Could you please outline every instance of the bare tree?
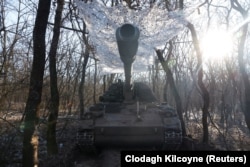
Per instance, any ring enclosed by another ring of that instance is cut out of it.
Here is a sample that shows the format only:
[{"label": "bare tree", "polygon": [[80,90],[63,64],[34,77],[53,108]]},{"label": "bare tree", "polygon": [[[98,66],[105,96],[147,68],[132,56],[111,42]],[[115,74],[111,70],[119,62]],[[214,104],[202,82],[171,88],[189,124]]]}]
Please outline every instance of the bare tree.
[{"label": "bare tree", "polygon": [[185,137],[186,135],[186,130],[184,121],[183,116],[183,108],[181,99],[175,83],[172,72],[169,67],[168,65],[168,61],[172,52],[172,44],[170,41],[170,45],[167,57],[167,59],[165,62],[163,55],[163,51],[161,50],[156,49],[156,53],[161,64],[167,76],[169,84],[171,88],[173,96],[174,96],[177,110],[178,115],[181,121],[182,131],[182,133]]},{"label": "bare tree", "polygon": [[[246,65],[244,59],[244,52],[247,34],[248,32],[248,23],[244,24],[242,28],[242,32],[238,46],[238,62],[240,70],[245,88],[244,97],[244,111],[245,119],[248,129],[250,129],[250,84],[249,77],[246,70]],[[233,8],[234,9],[240,13],[245,20],[248,16],[248,10],[245,10],[238,1],[239,0],[232,0],[230,1]]]},{"label": "bare tree", "polygon": [[33,52],[33,63],[31,71],[29,91],[28,97],[25,110],[24,130],[23,145],[23,159],[22,164],[26,167],[34,167],[34,165],[38,165],[38,134],[36,133],[39,116],[38,111],[39,113],[39,105],[41,100],[43,81],[45,62],[45,37],[48,19],[50,11],[51,0],[39,0],[38,8],[33,35],[33,43],[34,47]]},{"label": "bare tree", "polygon": [[201,89],[203,100],[202,115],[203,133],[203,141],[204,143],[208,143],[208,124],[207,120],[209,112],[208,107],[209,109],[209,93],[203,82],[203,65],[202,56],[199,45],[199,41],[197,36],[196,31],[193,25],[194,24],[188,23],[187,27],[188,27],[191,32],[192,37],[194,46],[196,53],[198,61],[197,67],[198,75],[198,84],[200,89]]},{"label": "bare tree", "polygon": [[47,150],[49,154],[57,154],[58,150],[56,138],[56,126],[59,109],[59,95],[57,83],[57,77],[56,58],[58,45],[60,34],[60,30],[62,15],[63,8],[64,4],[64,0],[57,0],[57,6],[54,24],[54,32],[50,50],[49,55],[49,60],[50,80],[50,89],[51,97],[49,111],[48,125],[47,134]]},{"label": "bare tree", "polygon": [[[25,46],[27,46],[21,42],[25,41],[24,40],[22,35],[21,37],[20,31],[24,35],[27,31],[27,22],[26,18],[22,18],[22,1],[17,2],[17,6],[14,10],[8,6],[5,1],[1,1],[0,4],[1,5],[0,10],[0,17],[1,22],[0,29],[0,43],[1,47],[0,54],[0,76],[1,80],[0,91],[0,103],[7,100],[12,94],[15,89],[16,91],[19,86],[18,87],[18,83],[21,87],[21,84],[19,83],[14,82],[14,80],[10,80],[11,76],[15,76],[15,74],[19,72],[17,71],[16,70],[18,61],[17,58],[17,54],[19,54],[20,59],[23,55],[22,49],[20,49],[20,45]],[[10,26],[7,18],[10,11],[16,14],[17,19],[16,17],[15,23],[11,24]],[[22,79],[23,75],[20,75],[14,79],[18,82],[18,79]],[[1,107],[4,107],[4,104],[1,104]]]},{"label": "bare tree", "polygon": [[81,79],[78,92],[79,96],[80,106],[80,118],[83,118],[84,110],[84,87],[86,72],[87,65],[89,57],[89,51],[87,47],[85,47],[85,51],[86,52],[82,53],[84,58],[81,72]]}]

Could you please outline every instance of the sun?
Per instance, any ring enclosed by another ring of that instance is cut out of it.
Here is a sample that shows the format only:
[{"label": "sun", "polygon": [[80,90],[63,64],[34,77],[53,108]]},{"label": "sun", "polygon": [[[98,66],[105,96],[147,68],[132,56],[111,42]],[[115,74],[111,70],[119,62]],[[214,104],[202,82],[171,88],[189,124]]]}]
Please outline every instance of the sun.
[{"label": "sun", "polygon": [[233,46],[233,39],[231,34],[225,31],[213,30],[214,31],[210,31],[205,34],[201,42],[201,47],[203,55],[203,57],[205,61],[222,61],[226,58],[231,55]]}]

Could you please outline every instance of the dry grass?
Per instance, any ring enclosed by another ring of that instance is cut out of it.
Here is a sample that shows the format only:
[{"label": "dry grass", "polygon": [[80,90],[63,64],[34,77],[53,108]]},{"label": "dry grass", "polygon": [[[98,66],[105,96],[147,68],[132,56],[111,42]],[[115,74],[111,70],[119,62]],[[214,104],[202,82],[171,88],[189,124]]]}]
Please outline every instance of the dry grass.
[{"label": "dry grass", "polygon": [[[219,119],[210,120],[209,123],[209,142],[217,148],[221,150],[240,151],[249,151],[250,149],[250,135],[249,130],[246,125],[242,120],[244,120],[243,115],[242,116],[242,117],[237,120],[229,120],[225,123],[220,123]],[[201,116],[201,112],[196,118],[190,119],[186,125],[188,134],[192,135],[193,138],[201,142],[203,133],[202,129]],[[214,118],[218,118],[218,115],[217,117]]]}]

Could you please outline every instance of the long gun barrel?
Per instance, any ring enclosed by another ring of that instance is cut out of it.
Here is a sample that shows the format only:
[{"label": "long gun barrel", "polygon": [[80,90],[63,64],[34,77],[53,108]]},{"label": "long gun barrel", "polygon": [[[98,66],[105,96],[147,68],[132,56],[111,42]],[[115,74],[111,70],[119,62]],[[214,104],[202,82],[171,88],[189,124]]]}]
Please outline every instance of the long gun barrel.
[{"label": "long gun barrel", "polygon": [[138,46],[138,41],[140,33],[138,28],[135,26],[131,24],[125,24],[116,29],[116,38],[119,52],[120,56],[121,59],[124,64],[125,80],[125,85],[124,92],[125,100],[129,101],[132,100],[131,80],[132,67],[133,61],[134,63],[136,52],[137,54]]}]

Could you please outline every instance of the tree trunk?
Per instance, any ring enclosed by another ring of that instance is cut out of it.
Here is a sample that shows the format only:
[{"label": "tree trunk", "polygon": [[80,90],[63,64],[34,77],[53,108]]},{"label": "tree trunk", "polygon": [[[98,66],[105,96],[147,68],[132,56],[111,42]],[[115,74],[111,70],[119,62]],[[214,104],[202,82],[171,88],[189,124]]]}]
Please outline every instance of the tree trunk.
[{"label": "tree trunk", "polygon": [[[244,102],[244,107],[243,112],[244,110],[245,120],[248,128],[250,131],[250,83],[248,75],[246,71],[246,66],[243,58],[244,56],[244,51],[246,40],[248,29],[248,23],[245,23],[245,24],[242,29],[242,33],[238,47],[238,61],[243,81],[245,87]],[[248,17],[248,10],[243,9],[243,8],[237,0],[231,0],[231,6],[241,14],[244,19],[247,19]]]},{"label": "tree trunk", "polygon": [[152,81],[152,89],[155,94],[156,94],[156,82],[154,76],[155,78],[155,65],[152,65],[152,69],[151,67],[152,71],[152,79],[151,77]]},{"label": "tree trunk", "polygon": [[103,93],[105,93],[106,89],[106,75],[104,75],[103,78]]},{"label": "tree trunk", "polygon": [[97,77],[97,63],[98,59],[94,59],[95,65],[94,74],[94,78],[93,91],[93,103],[96,104],[97,103],[96,98],[96,91]]},{"label": "tree trunk", "polygon": [[51,0],[39,0],[38,8],[33,35],[33,62],[31,71],[29,91],[28,97],[25,110],[24,128],[23,149],[22,151],[23,153],[22,167],[33,167],[38,164],[38,136],[35,132],[38,123],[39,115],[39,110],[38,108],[41,101],[41,97],[42,91],[45,62],[46,49],[45,46],[45,37],[48,19],[49,14],[50,10]]},{"label": "tree trunk", "polygon": [[48,154],[56,154],[58,153],[58,149],[56,139],[56,125],[58,116],[59,104],[59,95],[57,81],[56,57],[60,34],[60,30],[62,14],[64,2],[64,0],[57,0],[57,6],[54,24],[53,35],[51,46],[49,54],[49,60],[50,80],[50,91],[51,97],[49,109],[49,114],[47,132],[47,150]]},{"label": "tree trunk", "polygon": [[86,69],[89,57],[89,52],[87,46],[86,47],[84,55],[84,59],[82,67],[82,72],[81,70],[82,76],[81,74],[81,79],[79,87],[79,92],[77,93],[79,93],[80,109],[80,119],[84,118],[83,117],[85,105],[84,107],[84,85],[85,83]]},{"label": "tree trunk", "polygon": [[160,97],[159,90],[160,92],[159,88],[158,84],[159,86],[159,63],[158,59],[155,59],[155,64],[154,62],[155,68],[155,73],[154,74],[156,75],[152,76],[155,78],[153,80],[155,84],[154,85],[155,92],[154,92],[157,97],[159,97],[160,100],[161,98]]},{"label": "tree trunk", "polygon": [[167,80],[167,76],[165,76],[166,83],[164,84],[163,93],[163,100],[166,102],[168,102],[168,96],[167,98],[168,88],[168,84],[169,84]]},{"label": "tree trunk", "polygon": [[182,112],[183,114],[182,102],[179,94],[174,81],[173,75],[169,67],[167,62],[164,60],[162,50],[156,50],[156,53],[161,64],[163,68],[167,75],[168,81],[172,91],[173,95],[175,99],[177,112],[179,117],[181,121],[182,131],[183,136],[186,136],[186,130],[184,121]]},{"label": "tree trunk", "polygon": [[192,37],[194,46],[196,53],[198,61],[197,67],[198,73],[198,84],[200,89],[201,89],[203,100],[202,115],[203,133],[203,141],[204,143],[208,143],[208,124],[207,120],[209,111],[208,112],[209,104],[209,93],[203,82],[203,66],[202,55],[200,50],[199,43],[197,36],[196,31],[193,25],[194,24],[188,23],[187,27],[188,27],[191,32]]},{"label": "tree trunk", "polygon": [[245,88],[244,97],[245,95],[244,103],[245,103],[244,107],[244,111],[245,119],[248,129],[250,130],[250,83],[248,77],[248,75],[246,71],[244,59],[243,60],[245,44],[248,29],[248,25],[246,24],[247,25],[243,26],[242,34],[238,48],[238,59],[240,70],[242,77]]}]

